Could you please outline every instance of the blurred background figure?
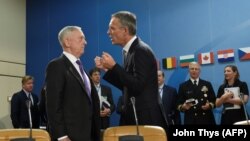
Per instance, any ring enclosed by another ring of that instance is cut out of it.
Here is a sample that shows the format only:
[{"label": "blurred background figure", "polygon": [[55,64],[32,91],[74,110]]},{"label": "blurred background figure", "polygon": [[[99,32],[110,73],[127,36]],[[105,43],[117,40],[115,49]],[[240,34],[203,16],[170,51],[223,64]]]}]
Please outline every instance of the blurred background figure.
[{"label": "blurred background figure", "polygon": [[40,128],[47,129],[48,127],[48,122],[46,108],[46,90],[45,86],[44,86],[41,91],[40,94],[39,108],[41,119],[40,124]]},{"label": "blurred background figure", "polygon": [[29,101],[32,103],[30,104],[32,123],[32,128],[39,128],[40,122],[40,117],[38,105],[39,100],[37,95],[32,92],[34,84],[34,78],[31,76],[27,75],[22,78],[22,90],[14,94],[13,95],[11,101],[11,117],[12,123],[14,128],[30,128],[29,116],[28,111],[28,107],[27,102]]},{"label": "blurred background figure", "polygon": [[100,107],[101,125],[101,129],[105,129],[109,127],[110,125],[110,117],[112,113],[113,113],[115,109],[115,105],[113,99],[112,91],[110,87],[107,86],[100,83],[101,75],[100,69],[96,68],[94,68],[89,71],[90,77],[95,86],[96,90],[97,90],[100,102]]},{"label": "blurred background figure", "polygon": [[190,79],[180,84],[178,92],[177,108],[179,111],[184,112],[184,124],[205,124],[214,125],[216,124],[213,112],[213,110],[215,107],[215,101],[216,99],[214,91],[212,86],[210,82],[202,79],[200,79],[200,73],[201,69],[199,64],[196,62],[191,62],[189,65],[189,71]]},{"label": "blurred background figure", "polygon": [[227,65],[224,69],[224,74],[225,78],[224,79],[224,83],[220,86],[218,90],[216,102],[216,106],[219,107],[223,105],[223,109],[221,119],[221,124],[234,124],[234,123],[239,121],[246,120],[248,115],[245,115],[243,104],[245,104],[248,102],[249,94],[248,87],[246,82],[240,81],[240,75],[237,67],[233,65]]},{"label": "blurred background figure", "polygon": [[166,119],[168,124],[171,125],[180,124],[180,114],[178,110],[176,108],[177,97],[177,93],[176,89],[170,86],[165,84],[165,75],[163,71],[162,70],[158,70],[158,78],[159,94],[161,102],[163,107],[162,111]]},{"label": "blurred background figure", "polygon": [[124,105],[123,100],[123,96],[121,96],[123,95],[119,96],[118,103],[117,101],[116,113],[120,115],[119,124],[120,125],[124,125],[124,123],[122,122],[124,122],[122,118],[122,116],[121,116],[124,111]]}]

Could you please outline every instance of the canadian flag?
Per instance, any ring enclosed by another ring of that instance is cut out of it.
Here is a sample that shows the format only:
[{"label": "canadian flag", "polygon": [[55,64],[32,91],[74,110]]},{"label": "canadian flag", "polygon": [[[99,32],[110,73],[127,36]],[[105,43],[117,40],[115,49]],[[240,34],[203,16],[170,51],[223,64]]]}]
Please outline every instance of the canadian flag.
[{"label": "canadian flag", "polygon": [[214,63],[214,56],[213,52],[205,52],[207,53],[202,53],[198,54],[198,60],[199,64],[210,64]]}]

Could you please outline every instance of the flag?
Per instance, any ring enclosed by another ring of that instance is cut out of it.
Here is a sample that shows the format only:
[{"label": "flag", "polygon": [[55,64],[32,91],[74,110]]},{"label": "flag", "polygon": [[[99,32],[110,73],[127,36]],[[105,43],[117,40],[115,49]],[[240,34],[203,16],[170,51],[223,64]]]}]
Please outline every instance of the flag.
[{"label": "flag", "polygon": [[176,61],[176,57],[170,57],[162,59],[162,64],[164,69],[171,69],[176,68],[177,65]]},{"label": "flag", "polygon": [[217,52],[218,56],[218,62],[222,63],[225,62],[230,62],[234,61],[234,50],[232,49],[228,49],[226,50],[220,50]]},{"label": "flag", "polygon": [[246,47],[244,48],[239,48],[238,51],[239,59],[242,60],[250,60],[250,47]]},{"label": "flag", "polygon": [[180,56],[180,66],[183,67],[187,67],[188,66],[190,62],[194,62],[195,60],[194,59],[194,55],[192,54],[190,55]]},{"label": "flag", "polygon": [[198,60],[199,64],[210,64],[214,63],[214,56],[213,52],[207,52],[205,53],[199,53],[198,56]]}]

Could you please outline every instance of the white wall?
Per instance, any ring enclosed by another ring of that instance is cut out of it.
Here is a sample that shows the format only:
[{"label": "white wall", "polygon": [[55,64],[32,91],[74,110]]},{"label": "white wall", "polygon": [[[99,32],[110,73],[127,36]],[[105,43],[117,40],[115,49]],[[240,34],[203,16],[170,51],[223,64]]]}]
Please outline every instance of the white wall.
[{"label": "white wall", "polygon": [[10,116],[10,104],[7,100],[7,97],[20,90],[21,90],[21,77],[25,75],[26,53],[26,0],[0,0],[0,129],[7,128],[12,128]]}]

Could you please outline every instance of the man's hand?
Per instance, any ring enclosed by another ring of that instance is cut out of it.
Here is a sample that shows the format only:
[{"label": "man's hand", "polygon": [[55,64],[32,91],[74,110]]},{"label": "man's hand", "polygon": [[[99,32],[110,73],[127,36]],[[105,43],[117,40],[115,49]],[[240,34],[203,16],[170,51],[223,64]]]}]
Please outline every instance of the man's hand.
[{"label": "man's hand", "polygon": [[107,52],[103,52],[102,57],[102,64],[103,68],[105,68],[109,70],[110,70],[114,67],[116,63],[112,56],[108,53]]},{"label": "man's hand", "polygon": [[105,117],[110,116],[111,112],[112,111],[108,108],[104,108],[106,107],[103,108],[105,109],[100,111],[100,115],[101,117]]}]

